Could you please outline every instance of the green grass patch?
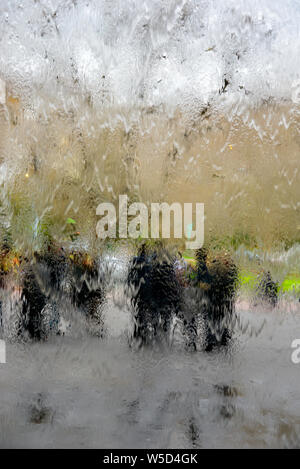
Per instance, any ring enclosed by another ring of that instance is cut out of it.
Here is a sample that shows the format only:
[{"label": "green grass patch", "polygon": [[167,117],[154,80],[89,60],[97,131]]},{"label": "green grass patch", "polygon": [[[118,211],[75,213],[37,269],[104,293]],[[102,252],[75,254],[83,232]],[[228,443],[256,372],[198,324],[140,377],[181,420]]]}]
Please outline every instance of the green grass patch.
[{"label": "green grass patch", "polygon": [[239,272],[239,282],[242,287],[246,287],[250,289],[251,290],[255,289],[257,283],[258,277],[258,273],[253,271],[249,271],[243,270]]},{"label": "green grass patch", "polygon": [[284,280],[280,286],[280,290],[283,292],[287,292],[300,294],[300,276],[298,276],[294,274],[290,275],[288,275]]}]

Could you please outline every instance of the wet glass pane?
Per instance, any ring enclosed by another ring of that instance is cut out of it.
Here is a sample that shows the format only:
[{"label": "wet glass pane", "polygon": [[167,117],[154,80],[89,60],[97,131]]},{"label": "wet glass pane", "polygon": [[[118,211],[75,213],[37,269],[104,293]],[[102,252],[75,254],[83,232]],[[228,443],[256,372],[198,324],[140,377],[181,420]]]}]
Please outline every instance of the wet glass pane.
[{"label": "wet glass pane", "polygon": [[255,447],[295,448],[300,446],[300,133],[300,8],[297,0],[236,1],[194,0],[113,0],[1,0],[0,9],[0,447],[167,448]]}]

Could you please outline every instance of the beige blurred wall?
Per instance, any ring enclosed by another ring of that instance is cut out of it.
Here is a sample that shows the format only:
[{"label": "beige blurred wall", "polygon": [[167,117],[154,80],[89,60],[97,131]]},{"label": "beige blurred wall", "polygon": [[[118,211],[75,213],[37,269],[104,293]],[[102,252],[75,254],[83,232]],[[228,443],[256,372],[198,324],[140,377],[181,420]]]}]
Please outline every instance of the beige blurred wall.
[{"label": "beige blurred wall", "polygon": [[300,239],[300,109],[295,104],[267,102],[255,107],[245,106],[230,112],[211,106],[201,109],[190,117],[187,112],[175,110],[171,113],[161,108],[128,110],[107,108],[100,111],[93,108],[92,104],[79,98],[78,106],[62,109],[53,104],[43,109],[29,107],[7,87],[5,103],[0,104],[1,127],[0,144],[2,168],[6,170],[5,191],[27,201],[41,217],[46,211],[59,223],[67,216],[75,216],[83,236],[95,237],[96,205],[103,200],[117,201],[118,194],[128,193],[130,200],[178,202],[204,202],[206,218],[205,225],[206,237],[231,235],[237,231],[247,232],[268,245],[282,239]]}]

